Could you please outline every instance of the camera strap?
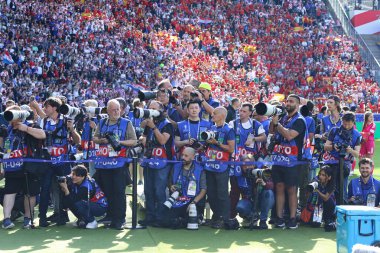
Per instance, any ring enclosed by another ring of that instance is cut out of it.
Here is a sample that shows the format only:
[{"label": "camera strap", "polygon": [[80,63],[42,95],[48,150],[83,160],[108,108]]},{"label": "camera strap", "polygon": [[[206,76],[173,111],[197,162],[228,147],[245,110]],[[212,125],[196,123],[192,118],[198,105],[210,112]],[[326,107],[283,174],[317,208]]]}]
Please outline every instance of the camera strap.
[{"label": "camera strap", "polygon": [[[199,131],[200,133],[200,127],[201,121],[200,119],[197,125],[197,130],[195,139],[199,140],[198,139],[200,134]],[[187,124],[188,122],[189,136],[189,141],[191,138],[191,131],[190,124],[191,126],[190,121],[188,118]]]}]

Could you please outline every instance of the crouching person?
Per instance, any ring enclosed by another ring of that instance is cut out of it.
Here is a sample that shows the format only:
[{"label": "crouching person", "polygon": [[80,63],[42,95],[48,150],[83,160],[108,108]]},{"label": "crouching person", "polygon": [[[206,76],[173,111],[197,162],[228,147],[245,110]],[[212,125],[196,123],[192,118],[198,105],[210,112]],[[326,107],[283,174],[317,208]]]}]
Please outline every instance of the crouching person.
[{"label": "crouching person", "polygon": [[206,193],[206,177],[202,166],[194,160],[196,152],[192,147],[186,147],[182,154],[182,159],[183,163],[176,163],[172,172],[172,179],[170,183],[170,197],[164,204],[166,207],[163,216],[164,218],[160,225],[164,227],[169,227],[174,229],[179,228],[185,228],[186,226],[190,229],[197,229],[200,212],[203,208],[201,205],[203,199]]},{"label": "crouching person", "polygon": [[331,166],[326,165],[321,168],[317,177],[309,184],[307,188],[311,193],[308,198],[307,206],[302,210],[301,215],[301,220],[305,223],[309,224],[315,227],[320,227],[323,220],[324,224],[324,228],[326,232],[334,231],[336,230],[335,219],[335,210],[336,204],[334,194],[335,182],[333,176],[333,172]]},{"label": "crouching person", "polygon": [[79,227],[84,227],[88,229],[93,229],[97,228],[97,222],[94,218],[102,216],[106,213],[108,205],[106,197],[93,178],[90,178],[86,167],[82,165],[77,165],[72,169],[71,176],[58,178],[61,189],[64,193],[63,202],[64,207],[69,209],[78,219],[76,225]]}]

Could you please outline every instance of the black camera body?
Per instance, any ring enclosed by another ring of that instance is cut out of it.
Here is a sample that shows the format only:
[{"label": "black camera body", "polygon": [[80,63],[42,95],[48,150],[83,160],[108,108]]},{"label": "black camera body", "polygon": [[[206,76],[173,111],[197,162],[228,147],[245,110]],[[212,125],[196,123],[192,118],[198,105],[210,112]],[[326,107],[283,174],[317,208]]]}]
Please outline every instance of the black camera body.
[{"label": "black camera body", "polygon": [[201,143],[197,140],[193,138],[192,137],[193,143],[190,147],[194,148],[196,150],[201,148],[202,147],[202,143]]},{"label": "black camera body", "polygon": [[109,132],[106,132],[104,135],[104,136],[108,141],[114,150],[118,152],[119,151],[121,150],[121,146],[120,142],[119,142],[114,134]]},{"label": "black camera body", "polygon": [[140,143],[135,146],[129,149],[128,154],[128,156],[133,157],[137,157],[143,152],[144,148],[144,146]]},{"label": "black camera body", "polygon": [[346,154],[346,150],[349,146],[349,144],[345,143],[337,143],[335,144],[337,148],[339,151],[339,156],[344,157]]},{"label": "black camera body", "polygon": [[0,127],[0,137],[4,138],[8,137],[8,132],[7,128],[3,123]]},{"label": "black camera body", "polygon": [[362,197],[360,196],[354,196],[354,200],[353,201],[349,201],[349,204],[354,205],[364,205],[365,202],[364,201]]},{"label": "black camera body", "polygon": [[69,184],[73,181],[72,180],[70,176],[56,176],[57,180],[58,183],[62,183],[67,182],[65,183]]}]

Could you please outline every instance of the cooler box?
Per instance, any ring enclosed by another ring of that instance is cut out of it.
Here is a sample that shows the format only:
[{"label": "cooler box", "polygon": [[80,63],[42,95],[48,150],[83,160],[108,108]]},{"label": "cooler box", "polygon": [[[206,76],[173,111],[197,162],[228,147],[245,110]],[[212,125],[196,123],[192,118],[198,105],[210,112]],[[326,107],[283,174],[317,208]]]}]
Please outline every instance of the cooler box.
[{"label": "cooler box", "polygon": [[380,208],[371,207],[363,206],[347,206],[344,205],[336,207],[337,215],[337,253],[348,253],[352,252],[352,246],[358,243],[365,245],[371,245],[375,241],[380,239]]}]

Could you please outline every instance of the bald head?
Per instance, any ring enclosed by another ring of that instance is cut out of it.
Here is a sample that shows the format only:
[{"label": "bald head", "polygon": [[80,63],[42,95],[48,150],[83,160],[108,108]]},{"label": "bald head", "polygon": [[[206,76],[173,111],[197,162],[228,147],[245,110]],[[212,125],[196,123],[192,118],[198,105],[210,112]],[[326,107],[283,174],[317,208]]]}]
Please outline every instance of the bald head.
[{"label": "bald head", "polygon": [[196,152],[193,148],[189,147],[187,147],[183,150],[182,155],[182,159],[184,163],[184,165],[186,165],[191,164],[195,157],[196,153]]},{"label": "bald head", "polygon": [[223,125],[225,122],[226,117],[227,115],[227,111],[224,107],[220,106],[216,108],[215,108],[212,114],[212,121],[215,122],[216,125],[219,126]]}]

